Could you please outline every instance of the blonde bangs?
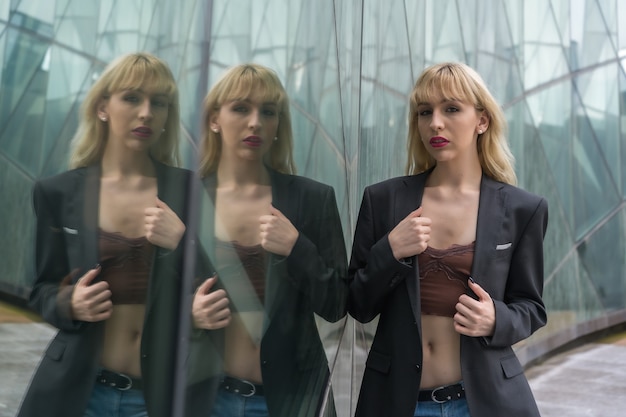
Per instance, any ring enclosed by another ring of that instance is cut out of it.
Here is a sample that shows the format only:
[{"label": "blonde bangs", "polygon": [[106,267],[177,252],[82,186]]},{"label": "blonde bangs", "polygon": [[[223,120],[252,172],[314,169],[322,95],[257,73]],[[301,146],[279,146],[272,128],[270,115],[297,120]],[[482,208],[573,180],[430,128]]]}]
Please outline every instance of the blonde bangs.
[{"label": "blonde bangs", "polygon": [[216,99],[216,104],[219,108],[226,103],[240,100],[244,100],[254,94],[260,96],[261,101],[271,103],[276,103],[282,111],[286,101],[286,97],[282,85],[277,84],[277,80],[274,75],[268,72],[262,72],[251,66],[245,66],[240,69],[241,73],[236,77],[232,76],[224,80],[224,84],[220,87],[221,93]]},{"label": "blonde bangs", "polygon": [[442,96],[444,100],[451,101],[462,101],[477,105],[478,101],[471,84],[464,74],[457,71],[453,67],[443,66],[437,70],[425,71],[417,82],[410,98],[412,109],[416,109],[420,103],[432,102]]},{"label": "blonde bangs", "polygon": [[106,93],[109,95],[119,91],[132,90],[150,91],[154,94],[161,94],[165,95],[169,98],[170,104],[176,100],[177,94],[177,87],[171,71],[159,62],[151,62],[144,56],[138,56],[133,60],[128,60],[120,63],[120,68],[116,69],[115,74],[111,74],[112,76]]}]

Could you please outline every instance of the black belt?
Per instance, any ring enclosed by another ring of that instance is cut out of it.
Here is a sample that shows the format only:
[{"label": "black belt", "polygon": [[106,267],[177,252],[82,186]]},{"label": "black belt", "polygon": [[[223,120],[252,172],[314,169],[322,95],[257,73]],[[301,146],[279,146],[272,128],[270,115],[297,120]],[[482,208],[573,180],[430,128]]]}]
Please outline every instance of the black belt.
[{"label": "black belt", "polygon": [[223,389],[229,392],[235,393],[245,397],[258,396],[264,395],[263,385],[255,384],[246,380],[240,379],[225,375],[222,379],[220,386]]},{"label": "black belt", "polygon": [[114,388],[118,390],[123,391],[131,389],[141,390],[143,387],[142,380],[140,379],[133,378],[124,374],[104,369],[101,369],[98,373],[96,377],[96,381],[101,384]]},{"label": "black belt", "polygon": [[460,399],[465,398],[465,391],[463,386],[461,383],[457,383],[457,384],[439,387],[431,390],[420,390],[418,397],[418,402],[433,401],[437,403],[444,403],[448,401],[452,401]]}]

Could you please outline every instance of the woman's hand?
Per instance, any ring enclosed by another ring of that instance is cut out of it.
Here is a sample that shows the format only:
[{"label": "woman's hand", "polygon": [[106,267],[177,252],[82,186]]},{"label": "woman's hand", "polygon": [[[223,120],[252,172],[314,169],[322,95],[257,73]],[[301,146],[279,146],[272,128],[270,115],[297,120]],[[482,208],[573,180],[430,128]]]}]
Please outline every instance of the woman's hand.
[{"label": "woman's hand", "polygon": [[214,275],[198,287],[194,295],[192,306],[192,316],[195,327],[210,330],[214,330],[227,327],[231,320],[231,312],[229,308],[229,300],[224,289],[218,289],[212,292],[211,289],[217,280],[217,276]]},{"label": "woman's hand", "polygon": [[184,224],[170,207],[164,202],[157,197],[156,202],[156,207],[150,207],[145,209],[145,227],[146,237],[149,242],[157,246],[167,249],[172,250],[176,249],[186,229]]},{"label": "woman's hand", "polygon": [[458,333],[468,336],[473,337],[492,336],[495,328],[495,307],[489,294],[470,277],[468,281],[471,290],[478,296],[478,300],[464,294],[459,297],[459,301],[456,305],[457,313],[453,316],[455,329]]},{"label": "woman's hand", "polygon": [[261,216],[260,219],[260,230],[261,244],[264,249],[269,252],[287,257],[291,252],[299,235],[298,231],[284,214],[272,205],[270,205],[270,214]]},{"label": "woman's hand", "polygon": [[112,313],[111,291],[109,289],[109,285],[106,281],[101,281],[91,285],[92,282],[99,273],[101,268],[99,266],[90,270],[80,278],[75,285],[71,298],[71,305],[72,315],[74,319],[88,322],[96,322],[108,319]]},{"label": "woman's hand", "polygon": [[416,255],[422,253],[426,248],[430,239],[431,225],[432,222],[430,218],[420,216],[422,212],[422,207],[419,207],[402,220],[388,235],[389,242],[394,257],[398,260]]}]

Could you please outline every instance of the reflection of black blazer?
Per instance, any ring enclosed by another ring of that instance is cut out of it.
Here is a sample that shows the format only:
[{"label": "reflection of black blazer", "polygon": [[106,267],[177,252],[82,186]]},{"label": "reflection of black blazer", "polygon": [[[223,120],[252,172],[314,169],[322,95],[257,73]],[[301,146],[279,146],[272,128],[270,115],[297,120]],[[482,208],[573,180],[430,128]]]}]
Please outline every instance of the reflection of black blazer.
[{"label": "reflection of black blazer", "polygon": [[[99,262],[98,249],[98,216],[100,185],[100,166],[72,170],[37,182],[34,187],[34,206],[37,217],[36,254],[36,280],[30,296],[30,304],[46,321],[60,330],[50,343],[32,380],[18,416],[25,417],[57,416],[70,417],[83,417],[95,380],[103,339],[104,322],[90,323],[72,320],[70,310],[71,284]],[[146,403],[151,417],[171,417],[171,396],[177,334],[181,277],[182,241],[178,249],[170,253],[159,247],[155,252],[150,279],[141,347],[141,365]],[[169,167],[154,161],[157,174],[158,195],[186,224],[187,204],[186,192],[192,175],[190,171]]]},{"label": "reflection of black blazer", "polygon": [[[543,238],[546,230],[548,213],[546,200],[515,187],[483,177],[481,184],[475,250],[471,275],[493,298],[496,311],[496,324],[493,336],[483,338],[461,337],[461,368],[470,412],[474,416],[534,417],[539,415],[533,396],[523,373],[523,369],[510,346],[527,337],[546,323],[546,312],[541,298],[543,287]],[[349,313],[361,322],[368,322],[380,314],[378,327],[367,361],[355,417],[413,416],[420,384],[422,359],[419,271],[417,257],[413,257],[413,267],[396,261],[389,245],[388,234],[397,224],[420,205],[428,172],[420,175],[396,178],[366,188],[358,218],[349,273],[352,280],[349,299]]]},{"label": "reflection of black blazer", "polygon": [[[328,364],[314,318],[314,312],[330,322],[335,322],[345,316],[348,286],[347,279],[347,258],[341,225],[333,189],[329,186],[301,177],[271,171],[272,204],[286,216],[299,231],[299,236],[289,257],[270,254],[266,276],[265,332],[261,342],[261,367],[266,400],[271,417],[316,417],[329,377]],[[206,365],[194,361],[220,361],[223,356],[223,331],[203,331],[204,341],[201,336],[192,341],[191,369],[196,371]],[[201,243],[208,256],[214,260],[214,206],[216,186],[216,176],[205,178],[206,199],[201,212],[202,222]],[[211,406],[207,390],[214,392],[216,385],[209,389],[212,380],[207,379],[191,388],[192,403],[187,415],[206,415]],[[208,353],[212,342],[215,349],[213,359]]]}]

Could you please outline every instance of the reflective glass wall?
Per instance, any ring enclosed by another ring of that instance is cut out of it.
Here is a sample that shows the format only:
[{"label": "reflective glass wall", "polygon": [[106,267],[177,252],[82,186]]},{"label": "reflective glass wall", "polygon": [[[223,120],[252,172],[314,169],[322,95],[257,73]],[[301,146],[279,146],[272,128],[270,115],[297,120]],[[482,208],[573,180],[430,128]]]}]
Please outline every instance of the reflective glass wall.
[{"label": "reflective glass wall", "polygon": [[[77,125],[78,108],[88,89],[109,61],[123,53],[139,50],[152,51],[170,64],[180,86],[184,166],[194,168],[201,131],[201,102],[208,90],[228,66],[252,60],[275,69],[289,93],[295,138],[295,161],[299,174],[334,186],[348,251],[364,186],[402,173],[406,158],[408,93],[423,67],[443,60],[462,61],[477,69],[505,110],[520,186],[549,199],[550,218],[545,247],[545,299],[549,312],[549,325],[515,348],[525,363],[576,337],[626,320],[626,171],[621,163],[626,157],[626,4],[617,0],[345,0],[180,0],[0,0],[0,196],[0,225],[5,239],[0,240],[0,291],[25,298],[33,278],[32,256],[34,221],[31,208],[31,186],[36,179],[66,170],[69,144]],[[375,323],[363,326],[348,319],[333,324],[317,319],[331,369],[337,414],[349,416]]]}]

